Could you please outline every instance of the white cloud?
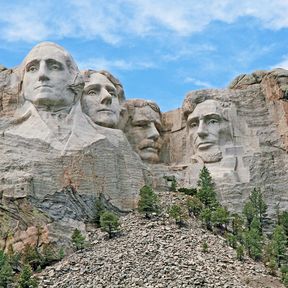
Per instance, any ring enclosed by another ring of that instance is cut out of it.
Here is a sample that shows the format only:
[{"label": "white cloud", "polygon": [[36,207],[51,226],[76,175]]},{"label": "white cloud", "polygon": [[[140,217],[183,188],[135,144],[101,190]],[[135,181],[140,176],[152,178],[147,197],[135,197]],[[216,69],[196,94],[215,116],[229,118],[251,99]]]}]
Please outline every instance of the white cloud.
[{"label": "white cloud", "polygon": [[151,62],[139,61],[136,62],[128,61],[122,59],[110,60],[103,58],[91,58],[84,62],[78,61],[78,65],[81,70],[91,69],[98,70],[109,70],[109,71],[114,69],[123,70],[144,70],[152,68],[155,68],[155,64]]},{"label": "white cloud", "polygon": [[85,39],[98,37],[110,44],[117,44],[129,34],[133,36],[143,37],[152,35],[156,36],[160,34],[161,29],[179,36],[188,36],[197,31],[201,31],[210,23],[215,20],[231,23],[241,16],[250,16],[259,19],[259,25],[271,29],[288,28],[288,1],[284,0],[217,0],[213,1],[209,0],[196,1],[190,0],[167,0],[163,1],[147,0],[116,0],[112,1],[100,0],[96,1],[88,0],[47,0],[40,1],[36,0],[24,1],[15,1],[1,3],[0,22],[0,37],[5,40],[16,41],[20,40],[29,41],[40,41],[49,38],[75,37]]},{"label": "white cloud", "polygon": [[271,69],[279,68],[288,69],[288,55],[284,56],[282,61],[272,66]]},{"label": "white cloud", "polygon": [[184,80],[184,83],[190,83],[200,88],[210,88],[213,86],[210,83],[206,82],[190,77],[186,77]]}]

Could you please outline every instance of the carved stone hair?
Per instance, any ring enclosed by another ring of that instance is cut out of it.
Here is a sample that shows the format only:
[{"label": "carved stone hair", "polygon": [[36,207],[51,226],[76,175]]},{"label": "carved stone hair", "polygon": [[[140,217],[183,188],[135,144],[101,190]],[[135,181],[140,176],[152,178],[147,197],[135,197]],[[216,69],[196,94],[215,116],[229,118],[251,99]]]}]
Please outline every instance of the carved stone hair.
[{"label": "carved stone hair", "polygon": [[[190,113],[192,113],[197,105],[207,100],[214,100],[219,101],[219,105],[223,107],[223,111],[232,104],[230,102],[228,99],[222,99],[227,96],[225,92],[221,90],[217,89],[206,89],[204,90],[194,91],[187,93],[183,102],[182,107],[183,117],[186,121]],[[225,117],[225,115],[222,116]]]},{"label": "carved stone hair", "polygon": [[104,75],[115,87],[116,88],[117,96],[119,100],[120,104],[121,103],[125,100],[125,95],[123,87],[119,80],[116,78],[109,72],[105,70],[95,71],[97,70],[90,70],[90,69],[88,70],[83,72],[84,82],[89,82],[91,75],[97,73]]},{"label": "carved stone hair", "polygon": [[123,105],[124,108],[127,109],[127,110],[130,116],[133,112],[134,112],[135,108],[141,108],[147,106],[148,106],[153,110],[161,115],[161,112],[159,106],[154,102],[149,100],[139,99],[128,99]]}]

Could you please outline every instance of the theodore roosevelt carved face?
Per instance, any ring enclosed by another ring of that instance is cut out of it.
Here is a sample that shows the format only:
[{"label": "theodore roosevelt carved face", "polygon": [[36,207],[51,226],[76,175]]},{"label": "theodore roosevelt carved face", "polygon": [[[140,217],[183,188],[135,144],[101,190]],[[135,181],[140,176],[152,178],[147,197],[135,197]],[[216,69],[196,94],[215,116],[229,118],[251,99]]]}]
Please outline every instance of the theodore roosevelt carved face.
[{"label": "theodore roosevelt carved face", "polygon": [[74,88],[77,86],[75,80],[79,72],[77,66],[69,53],[62,47],[56,44],[48,42],[44,42],[35,46],[29,53],[22,63],[23,70],[22,87],[22,94],[24,98],[32,103],[37,107],[42,107],[47,110],[61,110],[61,108],[71,107],[75,103],[78,93]]},{"label": "theodore roosevelt carved face", "polygon": [[105,71],[96,71],[91,70],[84,72],[84,77],[85,85],[84,89],[81,103],[82,103],[83,112],[87,114],[92,120],[95,123],[102,126],[112,128],[116,128],[118,124],[120,115],[121,108],[121,104],[124,99],[124,92],[122,86],[118,80],[112,76],[109,72]]},{"label": "theodore roosevelt carved face", "polygon": [[218,101],[214,100],[206,100],[206,101],[199,103],[188,117],[187,120],[187,124],[188,134],[193,151],[195,155],[200,157],[206,163],[219,161],[222,158],[221,153],[221,148],[231,137],[230,129],[228,120],[223,113],[223,109]]},{"label": "theodore roosevelt carved face", "polygon": [[161,116],[159,107],[154,102],[138,99],[133,100],[128,100],[124,106],[128,110],[129,118],[126,124],[124,131],[129,141],[133,148],[139,155],[143,161],[150,163],[155,163],[159,162],[159,153],[161,146],[160,134],[161,128]]}]

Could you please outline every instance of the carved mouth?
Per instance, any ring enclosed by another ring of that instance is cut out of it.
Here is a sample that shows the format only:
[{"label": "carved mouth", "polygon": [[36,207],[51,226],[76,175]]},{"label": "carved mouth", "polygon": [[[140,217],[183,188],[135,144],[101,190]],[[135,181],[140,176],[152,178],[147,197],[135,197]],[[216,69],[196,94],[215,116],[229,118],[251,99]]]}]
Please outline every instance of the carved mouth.
[{"label": "carved mouth", "polygon": [[36,89],[47,88],[52,88],[52,86],[45,84],[43,85],[39,85],[34,88],[36,91]]},{"label": "carved mouth", "polygon": [[197,148],[201,150],[202,148],[203,150],[208,148],[216,144],[213,142],[200,142],[197,146]]},{"label": "carved mouth", "polygon": [[158,153],[158,149],[154,147],[150,146],[146,146],[146,147],[141,148],[141,150],[145,150],[147,152],[156,153],[157,154]]},{"label": "carved mouth", "polygon": [[106,108],[102,108],[104,109],[100,109],[96,112],[107,112],[114,113],[114,111],[110,109]]}]

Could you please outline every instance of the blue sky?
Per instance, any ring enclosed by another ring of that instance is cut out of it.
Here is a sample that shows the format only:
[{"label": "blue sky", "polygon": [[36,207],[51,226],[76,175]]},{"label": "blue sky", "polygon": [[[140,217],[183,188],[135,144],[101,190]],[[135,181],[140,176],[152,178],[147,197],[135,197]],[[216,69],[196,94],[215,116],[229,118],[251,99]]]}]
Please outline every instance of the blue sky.
[{"label": "blue sky", "polygon": [[244,73],[250,73],[256,70],[269,70],[277,67],[288,68],[288,0],[165,0],[45,0],[8,1],[0,0],[0,64],[10,68],[18,65],[33,46],[40,41],[53,41],[63,46],[72,54],[80,69],[106,69],[113,73],[123,84],[127,98],[142,98],[156,101],[163,112],[180,107],[185,95],[188,91],[206,88],[225,88],[235,76]]}]

